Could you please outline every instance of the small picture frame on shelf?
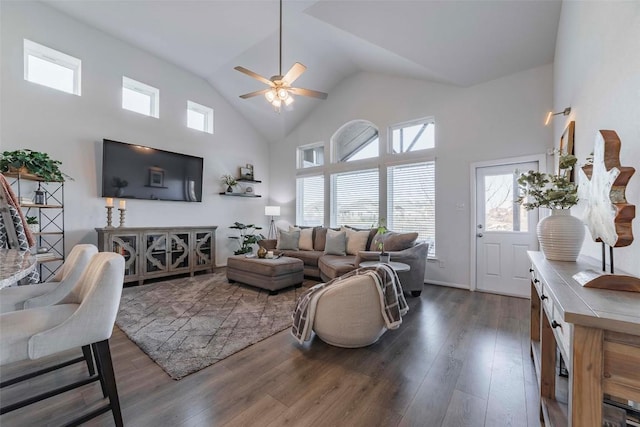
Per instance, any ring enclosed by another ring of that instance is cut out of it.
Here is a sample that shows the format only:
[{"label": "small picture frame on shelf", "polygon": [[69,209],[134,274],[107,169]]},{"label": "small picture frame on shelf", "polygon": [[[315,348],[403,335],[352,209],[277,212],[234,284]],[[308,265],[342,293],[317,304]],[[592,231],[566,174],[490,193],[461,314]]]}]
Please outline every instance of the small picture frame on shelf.
[{"label": "small picture frame on shelf", "polygon": [[160,169],[154,168],[150,168],[149,171],[149,186],[152,187],[164,187],[164,171]]},{"label": "small picture frame on shelf", "polygon": [[242,179],[249,180],[253,180],[253,169],[252,169],[245,167],[240,167],[240,178]]}]

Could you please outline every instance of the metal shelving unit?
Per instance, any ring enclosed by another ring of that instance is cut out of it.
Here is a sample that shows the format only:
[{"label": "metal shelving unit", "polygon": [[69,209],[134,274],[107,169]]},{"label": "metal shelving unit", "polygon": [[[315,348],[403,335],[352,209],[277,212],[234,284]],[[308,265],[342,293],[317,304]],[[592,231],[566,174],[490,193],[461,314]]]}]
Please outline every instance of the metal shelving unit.
[{"label": "metal shelving unit", "polygon": [[[33,233],[38,248],[48,247],[48,253],[37,255],[41,283],[49,280],[56,274],[63,264],[65,258],[64,219],[64,182],[52,182],[46,181],[36,175],[20,173],[8,172],[4,173],[17,196],[25,216],[37,216],[41,231]],[[34,196],[36,190],[44,191],[45,203],[35,203]],[[30,199],[28,203],[23,202],[26,198]]]}]

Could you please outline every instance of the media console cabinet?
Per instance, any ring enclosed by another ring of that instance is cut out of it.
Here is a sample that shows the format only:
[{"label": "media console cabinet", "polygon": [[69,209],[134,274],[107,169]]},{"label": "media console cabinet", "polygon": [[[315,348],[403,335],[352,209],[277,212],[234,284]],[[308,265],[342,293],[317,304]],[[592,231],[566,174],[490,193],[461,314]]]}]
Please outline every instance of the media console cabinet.
[{"label": "media console cabinet", "polygon": [[[640,402],[640,293],[587,288],[582,286],[571,277],[575,274],[587,270],[600,270],[598,261],[587,257],[580,257],[577,262],[548,261],[540,252],[529,251],[528,255],[531,261],[531,351],[537,375],[540,394],[541,414],[546,426],[602,427],[602,406],[604,394],[620,399]],[[559,350],[569,370],[568,387],[568,403],[562,403],[556,399],[556,345]]]},{"label": "media console cabinet", "polygon": [[120,253],[125,259],[125,283],[136,281],[141,284],[147,279],[186,273],[193,275],[196,271],[211,270],[215,267],[215,233],[218,226],[204,226],[202,227],[138,227],[96,228],[98,235],[98,247],[100,251]]}]

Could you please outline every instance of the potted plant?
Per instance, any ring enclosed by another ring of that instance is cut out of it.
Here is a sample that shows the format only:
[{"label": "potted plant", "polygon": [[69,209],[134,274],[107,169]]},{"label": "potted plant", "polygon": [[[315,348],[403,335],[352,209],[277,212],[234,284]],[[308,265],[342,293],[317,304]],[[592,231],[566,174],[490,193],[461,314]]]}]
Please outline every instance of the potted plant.
[{"label": "potted plant", "polygon": [[257,242],[266,238],[261,233],[256,233],[257,230],[261,230],[263,228],[252,224],[245,224],[234,221],[234,225],[229,228],[241,231],[240,232],[240,236],[230,236],[230,238],[238,240],[240,244],[240,248],[233,253],[236,255],[247,254],[253,252],[253,245],[259,243]]},{"label": "potted plant", "polygon": [[124,193],[124,188],[128,186],[128,181],[123,179],[119,177],[113,177],[112,182],[112,187],[118,188],[117,189],[115,195],[117,197],[122,197]]},{"label": "potted plant", "polygon": [[37,233],[40,231],[38,219],[36,216],[26,216],[26,218],[27,224],[32,233]]},{"label": "potted plant", "polygon": [[231,175],[223,175],[221,178],[222,183],[227,186],[226,192],[228,193],[232,193],[233,191],[233,187],[237,186],[238,184],[236,178]]},{"label": "potted plant", "polygon": [[527,210],[538,208],[549,208],[552,214],[541,219],[537,226],[537,233],[541,249],[547,259],[565,261],[575,261],[580,251],[585,234],[583,222],[570,214],[570,208],[578,203],[577,185],[570,181],[570,172],[574,167],[577,161],[576,156],[566,154],[559,156],[559,174],[548,174],[536,171],[529,171],[520,175],[517,180],[520,190],[520,196],[516,201]]},{"label": "potted plant", "polygon": [[24,174],[32,174],[49,182],[63,182],[67,179],[72,180],[72,178],[62,172],[59,168],[61,162],[50,158],[48,154],[26,149],[11,151],[4,151],[0,156],[0,172],[12,172]]},{"label": "potted plant", "polygon": [[379,261],[382,263],[390,263],[390,254],[384,251],[384,247],[383,234],[387,232],[388,230],[386,226],[386,218],[381,218],[378,222],[376,236],[381,236],[377,240],[376,244],[379,251],[380,249]]}]

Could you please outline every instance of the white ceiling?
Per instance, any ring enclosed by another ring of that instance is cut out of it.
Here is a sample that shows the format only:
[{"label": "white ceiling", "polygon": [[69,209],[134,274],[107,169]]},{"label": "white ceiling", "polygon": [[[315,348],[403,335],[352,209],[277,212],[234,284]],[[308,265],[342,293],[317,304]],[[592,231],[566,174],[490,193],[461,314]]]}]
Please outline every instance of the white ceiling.
[{"label": "white ceiling", "polygon": [[[293,85],[330,93],[345,78],[359,71],[369,71],[447,83],[460,86],[468,86],[552,62],[561,5],[561,0],[473,0],[469,1],[339,0],[314,1],[290,0],[283,4],[283,73],[296,61],[305,64],[309,68]],[[90,25],[155,54],[204,78],[270,141],[280,140],[319,104],[325,101],[297,96],[293,110],[276,114],[263,97],[241,100],[239,95],[265,88],[263,84],[232,69],[239,64],[268,78],[278,73],[278,0],[102,0],[85,1],[69,0],[43,0],[48,4]]]}]

